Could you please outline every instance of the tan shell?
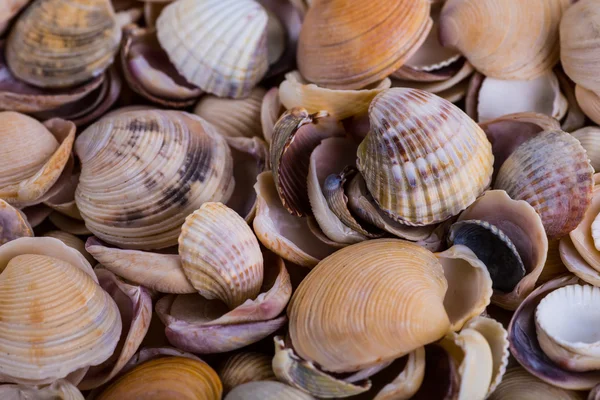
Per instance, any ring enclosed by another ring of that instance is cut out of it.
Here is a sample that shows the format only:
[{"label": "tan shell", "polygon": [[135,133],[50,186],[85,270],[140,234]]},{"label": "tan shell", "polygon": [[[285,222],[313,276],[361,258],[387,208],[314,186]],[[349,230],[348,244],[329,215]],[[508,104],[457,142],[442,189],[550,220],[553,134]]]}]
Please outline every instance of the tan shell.
[{"label": "tan shell", "polygon": [[[369,111],[371,130],[359,147],[357,165],[365,179],[368,189],[382,210],[398,221],[411,225],[425,225],[443,221],[457,214],[471,204],[490,183],[492,173],[493,157],[490,144],[479,126],[454,105],[432,94],[420,90],[393,88],[379,94],[372,102]],[[414,140],[427,145],[417,147]]]},{"label": "tan shell", "polygon": [[308,394],[279,382],[265,381],[260,381],[256,382],[251,382],[235,387],[223,400],[278,400],[282,399],[291,400],[314,400],[315,398]]},{"label": "tan shell", "polygon": [[503,380],[497,388],[495,392],[487,399],[492,400],[505,400],[518,398],[522,400],[553,399],[560,400],[583,400],[583,396],[574,391],[562,389],[551,385],[531,375],[521,367],[516,367],[507,371]]},{"label": "tan shell", "polygon": [[220,203],[210,203],[205,203],[196,211],[188,216],[183,224],[179,238],[179,252],[183,270],[190,282],[202,296],[208,299],[219,299],[225,303],[232,309],[243,303],[248,299],[254,299],[259,293],[263,280],[263,259],[258,240],[246,222],[234,211]]},{"label": "tan shell", "polygon": [[320,86],[338,89],[360,89],[383,79],[403,65],[425,40],[432,25],[429,15],[430,5],[427,0],[403,0],[399,1],[375,0],[368,3],[362,2],[348,2],[341,0],[318,2],[308,10],[303,23],[298,45],[297,55],[299,71],[309,82],[313,82]]},{"label": "tan shell", "polygon": [[84,397],[77,387],[68,381],[60,379],[47,386],[12,385],[6,384],[0,385],[0,397],[4,400],[49,400],[53,399],[68,400],[84,400]]},{"label": "tan shell", "polygon": [[[440,20],[440,41],[445,46],[458,49],[474,67],[488,77],[500,79],[525,80],[532,79],[551,69],[559,60],[559,23],[563,13],[570,4],[571,0],[536,1],[534,4],[517,0],[507,0],[499,3],[494,0],[450,0],[445,3]],[[479,33],[482,26],[485,26],[485,36]]]},{"label": "tan shell", "polygon": [[[412,243],[400,240],[380,239],[356,244],[340,250],[324,260],[303,280],[291,299],[288,311],[290,321],[289,332],[294,348],[301,358],[318,363],[324,370],[336,372],[348,372],[370,367],[406,354],[423,345],[439,339],[451,326],[443,306],[443,298],[447,289],[447,284],[440,264],[432,253]],[[345,341],[341,344],[335,331],[345,335]],[[382,316],[377,310],[385,311]]]},{"label": "tan shell", "polygon": [[44,1],[36,0],[19,18],[7,41],[6,56],[9,67],[15,76],[24,81],[35,86],[56,88],[75,86],[100,75],[109,67],[118,49],[121,37],[121,30],[117,23],[114,11],[109,0],[48,0]]},{"label": "tan shell", "polygon": [[590,119],[596,123],[600,123],[600,98],[597,93],[586,89],[578,84],[575,89],[575,93],[577,101],[582,110]]},{"label": "tan shell", "polygon": [[[90,266],[81,254],[53,238],[19,238],[0,247],[0,282],[3,306],[1,312],[0,376],[3,381],[36,384],[50,383],[80,369],[101,363],[112,355],[121,334],[121,319],[117,306],[107,293],[100,288]],[[23,296],[14,296],[20,292]]]},{"label": "tan shell", "polygon": [[42,236],[47,237],[52,237],[57,239],[61,241],[68,246],[80,252],[86,259],[91,265],[95,265],[96,261],[87,251],[85,247],[85,242],[76,236],[72,234],[62,231],[56,230],[47,232]]},{"label": "tan shell", "polygon": [[234,187],[231,152],[225,140],[210,124],[196,116],[182,112],[150,110],[126,112],[102,119],[91,126],[78,137],[74,148],[82,163],[81,177],[76,192],[76,202],[87,227],[99,238],[109,243],[132,249],[151,249],[168,247],[176,244],[184,218],[206,201],[228,201]]},{"label": "tan shell", "polygon": [[600,171],[600,128],[591,126],[589,127],[585,127],[575,131],[571,134],[577,139],[578,139],[582,146],[586,151],[587,156],[590,160],[591,164],[595,171]]},{"label": "tan shell", "polygon": [[257,381],[276,380],[271,364],[271,357],[263,354],[252,352],[241,352],[229,357],[217,371],[223,384],[223,392],[226,394],[235,387],[248,382]]},{"label": "tan shell", "polygon": [[8,204],[4,200],[0,199],[0,246],[8,242],[16,239],[20,237],[32,237],[34,236],[32,228],[27,219],[24,213]]},{"label": "tan shell", "polygon": [[262,79],[268,68],[267,27],[268,16],[266,10],[254,0],[208,0],[199,2],[195,0],[183,0],[172,3],[163,10],[156,23],[156,27],[159,41],[177,70],[191,83],[210,93],[223,97],[239,98],[248,96],[252,88]]}]

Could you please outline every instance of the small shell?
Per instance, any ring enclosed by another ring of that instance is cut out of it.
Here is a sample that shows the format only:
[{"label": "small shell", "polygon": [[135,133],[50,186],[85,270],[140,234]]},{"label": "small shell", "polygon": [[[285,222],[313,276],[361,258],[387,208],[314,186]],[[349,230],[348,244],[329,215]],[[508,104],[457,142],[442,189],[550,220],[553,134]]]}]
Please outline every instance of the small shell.
[{"label": "small shell", "polygon": [[117,23],[113,8],[109,0],[87,0],[83,3],[75,0],[36,0],[18,19],[8,39],[6,49],[6,59],[11,70],[19,79],[36,86],[42,87],[59,88],[75,86],[102,74],[113,61],[121,39],[121,30]]},{"label": "small shell", "polygon": [[308,394],[279,382],[265,381],[260,381],[256,382],[251,382],[235,387],[223,400],[278,400],[282,399],[289,400],[314,400],[315,398]]},{"label": "small shell", "polygon": [[221,97],[231,97],[238,98],[248,96],[252,88],[262,79],[268,68],[267,28],[268,14],[262,6],[253,0],[184,0],[174,2],[166,7],[157,20],[156,27],[159,41],[175,67],[188,81],[205,91]]},{"label": "small shell", "polygon": [[597,93],[586,89],[578,84],[575,89],[575,93],[577,101],[582,110],[585,114],[587,116],[596,123],[600,123],[600,98]]},{"label": "small shell", "polygon": [[561,131],[545,131],[522,144],[509,156],[502,166],[493,187],[504,190],[514,199],[526,201],[533,205],[542,218],[547,235],[551,239],[562,237],[577,227],[582,220],[591,200],[593,184],[592,178],[593,170],[583,147],[572,136]]},{"label": "small shell", "polygon": [[68,381],[60,379],[52,383],[51,385],[42,387],[26,385],[14,385],[4,384],[0,385],[0,397],[4,400],[45,400],[49,399],[72,400],[84,400],[84,397],[77,387]]},{"label": "small shell", "polygon": [[586,151],[587,156],[590,160],[591,164],[595,171],[600,171],[600,128],[589,126],[591,127],[585,127],[575,131],[571,134],[577,139],[578,139],[582,146]]},{"label": "small shell", "polygon": [[62,231],[56,230],[47,232],[42,236],[47,237],[52,237],[57,239],[61,241],[68,246],[80,252],[86,259],[91,265],[95,265],[96,261],[86,250],[85,242],[76,236],[72,234]]},{"label": "small shell", "polygon": [[32,237],[34,236],[32,228],[29,223],[25,214],[7,203],[4,200],[0,199],[0,246],[10,241],[23,237]]},{"label": "small shell", "polygon": [[271,364],[271,357],[264,354],[249,352],[242,352],[229,357],[217,371],[223,384],[223,391],[225,395],[233,388],[245,383],[255,381],[259,381],[276,380]]},{"label": "small shell", "polygon": [[188,216],[183,224],[181,234],[179,238],[179,252],[183,270],[190,282],[202,296],[208,299],[219,299],[226,303],[231,310],[243,303],[248,299],[254,299],[259,293],[263,279],[263,259],[258,240],[246,222],[234,211],[220,203],[210,203],[205,203],[196,211]]},{"label": "small shell", "polygon": [[492,400],[506,400],[510,399],[533,400],[544,399],[567,400],[582,400],[582,396],[578,393],[574,391],[565,390],[551,385],[541,380],[530,374],[522,368],[518,367],[507,371],[503,380],[497,388],[495,392],[487,399]]}]

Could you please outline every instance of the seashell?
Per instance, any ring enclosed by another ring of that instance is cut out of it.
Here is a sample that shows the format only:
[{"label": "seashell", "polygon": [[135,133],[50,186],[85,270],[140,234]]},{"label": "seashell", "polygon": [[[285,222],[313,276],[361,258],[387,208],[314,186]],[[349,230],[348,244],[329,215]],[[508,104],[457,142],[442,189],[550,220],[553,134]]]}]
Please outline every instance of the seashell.
[{"label": "seashell", "polygon": [[21,237],[32,237],[34,236],[32,228],[28,221],[28,220],[24,213],[4,201],[0,199],[0,245],[1,245]]},{"label": "seashell", "polygon": [[[71,122],[55,119],[48,121],[43,125],[35,120],[22,114],[11,112],[0,112],[0,119],[2,123],[0,130],[0,147],[5,151],[0,163],[0,169],[3,173],[0,177],[0,197],[8,203],[17,207],[22,207],[36,204],[43,201],[43,197],[58,180],[68,161],[75,136],[75,127]],[[29,155],[25,158],[20,156],[25,152]]]},{"label": "seashell", "polygon": [[[559,61],[559,24],[563,13],[570,4],[570,0],[554,0],[547,2],[536,2],[534,6],[515,0],[504,1],[500,5],[493,0],[476,1],[472,0],[449,0],[445,4],[440,17],[440,42],[445,46],[459,50],[477,70],[489,77],[508,80],[528,80],[536,78],[552,68]],[[476,32],[483,24],[486,26],[486,34],[484,38]]]},{"label": "seashell", "polygon": [[578,139],[582,146],[586,151],[587,156],[590,160],[591,164],[595,171],[600,171],[600,128],[589,126],[591,127],[585,127],[572,132],[572,135],[577,139]]},{"label": "seashell", "polygon": [[[543,268],[542,272],[539,277],[537,283],[539,285],[555,278],[563,274],[568,272],[568,270],[561,258],[559,247],[562,239],[558,240],[552,240],[548,242],[548,250],[546,262]],[[569,238],[565,237],[566,239],[570,240]]]},{"label": "seashell", "polygon": [[439,399],[457,399],[460,383],[460,379],[458,370],[458,365],[448,351],[438,344],[425,345],[425,368],[423,382],[418,390],[411,399],[418,400],[425,400],[434,398]]},{"label": "seashell", "polygon": [[143,363],[127,373],[113,383],[98,396],[96,400],[113,400],[127,398],[147,398],[151,396],[155,398],[175,398],[185,400],[199,399],[216,400],[221,399],[222,385],[216,372],[205,362],[182,357],[166,357]]},{"label": "seashell", "polygon": [[19,400],[23,399],[40,400],[50,399],[73,400],[85,400],[79,389],[68,381],[60,379],[47,386],[39,387],[35,386],[6,384],[0,385],[0,397],[5,400]]},{"label": "seashell", "polygon": [[459,221],[468,220],[481,220],[495,226],[505,234],[514,244],[525,267],[526,274],[510,293],[495,292],[491,299],[493,303],[510,310],[516,308],[533,289],[546,261],[546,257],[548,250],[548,242],[541,219],[533,207],[526,202],[511,199],[504,191],[496,190],[487,191],[459,216]]},{"label": "seashell", "polygon": [[47,237],[51,237],[55,238],[59,240],[68,246],[80,252],[91,265],[95,265],[96,261],[87,251],[85,247],[85,243],[81,239],[74,235],[69,233],[57,230],[47,232],[42,236]]},{"label": "seashell", "polygon": [[[385,78],[404,64],[417,50],[425,40],[433,24],[429,16],[430,4],[426,0],[391,2],[387,0],[379,0],[369,3],[337,1],[315,3],[309,10],[305,17],[299,39],[297,59],[299,71],[309,82],[313,82],[322,87],[337,89],[360,89]],[[372,12],[372,10],[383,10],[380,12]]]},{"label": "seashell", "polygon": [[77,219],[68,217],[61,213],[53,211],[48,217],[49,221],[59,230],[75,235],[91,235],[92,233],[86,226],[82,220]]},{"label": "seashell", "polygon": [[364,89],[360,90],[336,90],[318,86],[309,82],[296,70],[285,75],[285,79],[281,84],[279,88],[279,93],[281,101],[287,110],[297,107],[304,107],[310,113],[316,113],[322,110],[328,110],[330,115],[334,116],[340,120],[367,112],[369,105],[375,96],[383,91],[391,87],[391,81],[387,78],[368,86]]},{"label": "seashell", "polygon": [[27,6],[30,0],[8,0],[3,2],[0,6],[0,37],[5,32],[7,28],[10,24],[13,17],[17,15],[25,6]]},{"label": "seashell", "polygon": [[292,215],[299,216],[308,216],[311,212],[307,189],[307,183],[310,155],[316,146],[323,140],[330,137],[343,136],[344,132],[338,121],[328,115],[328,111],[320,111],[315,114],[309,114],[305,108],[295,108],[284,113],[274,127],[270,150],[270,157],[275,185],[283,204]]},{"label": "seashell", "polygon": [[297,389],[291,387],[279,382],[269,381],[260,381],[256,382],[251,382],[235,387],[223,400],[275,400],[279,399],[294,400],[314,400],[314,397]]},{"label": "seashell", "polygon": [[276,123],[285,110],[282,105],[279,98],[279,91],[277,87],[273,87],[267,92],[263,98],[261,106],[261,123],[263,135],[267,143],[271,143],[274,127]]},{"label": "seashell", "polygon": [[164,248],[176,244],[183,221],[187,215],[207,201],[228,201],[234,188],[231,153],[224,138],[216,132],[212,126],[198,117],[183,112],[151,110],[129,112],[102,119],[85,130],[77,139],[75,149],[82,163],[80,180],[76,193],[76,202],[87,227],[95,236],[109,243],[132,249],[147,249]]},{"label": "seashell", "polygon": [[568,103],[568,111],[561,124],[561,129],[566,132],[571,132],[581,128],[585,125],[586,117],[578,103],[575,93],[576,85],[564,72],[559,66],[554,68],[555,75],[556,74],[560,84],[562,92],[566,98]]},{"label": "seashell", "polygon": [[[379,94],[371,104],[369,112],[371,130],[359,147],[357,165],[365,180],[369,190],[382,210],[395,220],[410,225],[426,225],[443,221],[457,214],[473,202],[476,198],[490,183],[493,160],[490,143],[486,139],[483,131],[456,106],[432,94],[420,90],[393,88]],[[428,143],[422,147],[415,147],[413,140]]]},{"label": "seashell", "polygon": [[[382,371],[381,375],[387,375],[388,370],[393,369],[398,364],[402,364],[402,369],[391,382],[385,384],[378,392],[373,400],[379,400],[410,399],[416,394],[421,386],[425,376],[425,347],[421,347],[410,353],[407,357],[395,361],[391,366]],[[376,384],[378,376],[372,378]]]},{"label": "seashell", "polygon": [[204,204],[197,210],[188,216],[183,224],[179,238],[179,252],[184,273],[196,290],[206,299],[220,299],[231,309],[258,295],[263,281],[263,259],[258,240],[248,225],[237,213],[220,203],[213,203],[209,202]]},{"label": "seashell", "polygon": [[477,220],[463,220],[452,225],[448,238],[449,243],[456,245],[464,245],[473,251],[477,258],[483,262],[489,272],[495,290],[505,293],[511,293],[526,274],[525,267],[517,249],[509,237],[497,227],[485,221]]},{"label": "seashell", "polygon": [[448,283],[448,288],[444,300],[444,306],[450,320],[451,325],[450,329],[454,331],[460,330],[464,324],[472,318],[481,314],[490,303],[492,292],[492,280],[486,267],[468,247],[461,245],[455,245],[449,249],[436,255],[443,268],[445,277]]},{"label": "seashell", "polygon": [[[131,89],[142,96],[156,103],[169,107],[183,107],[192,105],[202,93],[200,89],[190,84],[181,76],[170,62],[168,56],[160,46],[155,30],[140,28],[134,25],[129,25],[124,30],[124,41],[120,56],[122,69],[126,80]],[[152,7],[157,4],[164,6],[168,4],[144,2],[145,7]]]},{"label": "seashell", "polygon": [[243,99],[224,99],[211,95],[203,96],[194,108],[194,113],[215,126],[221,135],[232,137],[262,137],[261,112],[261,107],[266,91],[259,87],[252,89],[248,97]]},{"label": "seashell", "polygon": [[[101,289],[90,266],[81,254],[53,238],[19,238],[0,247],[0,282],[2,298],[0,361],[0,377],[5,382],[36,384],[51,383],[83,368],[102,363],[113,354],[121,333],[121,321],[118,308],[108,294]],[[25,291],[23,296],[13,296],[18,291]]]},{"label": "seashell", "polygon": [[252,88],[260,81],[267,71],[268,67],[267,29],[268,15],[265,9],[253,0],[204,0],[199,2],[195,0],[175,1],[167,6],[156,21],[158,40],[176,69],[190,82],[206,92],[222,97],[240,98],[248,96]]},{"label": "seashell", "polygon": [[[493,188],[505,190],[513,199],[526,201],[532,204],[541,217],[547,234],[550,239],[558,238],[567,234],[579,225],[590,203],[593,185],[592,179],[593,171],[584,149],[576,139],[561,131],[545,131],[523,143],[506,159],[499,172]],[[551,177],[542,180],[541,177]]]},{"label": "seashell", "polygon": [[577,85],[575,89],[575,93],[577,101],[582,110],[585,114],[587,116],[596,123],[599,123],[600,119],[600,98],[597,93],[586,89],[584,87]]},{"label": "seashell", "polygon": [[264,354],[249,352],[242,352],[229,357],[217,371],[222,381],[224,394],[227,394],[231,389],[245,383],[255,381],[261,381],[276,380],[271,364],[271,357]]},{"label": "seashell", "polygon": [[88,0],[84,3],[72,0],[36,0],[20,16],[12,29],[6,44],[6,59],[13,74],[21,80],[38,87],[63,88],[78,85],[102,74],[112,63],[120,42],[121,34],[112,6],[108,0]]},{"label": "seashell", "polygon": [[549,398],[559,400],[581,400],[582,398],[579,393],[572,391],[561,389],[546,383],[525,371],[523,368],[518,367],[510,369],[506,373],[504,379],[500,384],[496,390],[488,399],[491,400],[500,400],[517,398],[525,400],[533,400],[543,398]]},{"label": "seashell", "polygon": [[[447,287],[442,268],[432,253],[410,242],[388,239],[378,239],[357,244],[341,249],[321,262],[302,282],[291,299],[288,311],[290,321],[289,332],[294,349],[302,359],[318,363],[325,370],[335,372],[349,372],[371,367],[377,364],[395,359],[441,337],[448,329],[450,324],[443,306],[443,300]],[[375,312],[364,313],[359,311],[365,307],[374,310],[385,309],[388,314],[382,315]],[[389,308],[381,307],[382,301],[396,304],[391,315]],[[346,338],[342,344],[332,332],[343,333]],[[386,338],[385,342],[366,340],[375,337]],[[340,304],[344,305],[345,313],[339,313]],[[426,307],[427,315],[421,312]],[[428,319],[426,324],[422,318]]]}]

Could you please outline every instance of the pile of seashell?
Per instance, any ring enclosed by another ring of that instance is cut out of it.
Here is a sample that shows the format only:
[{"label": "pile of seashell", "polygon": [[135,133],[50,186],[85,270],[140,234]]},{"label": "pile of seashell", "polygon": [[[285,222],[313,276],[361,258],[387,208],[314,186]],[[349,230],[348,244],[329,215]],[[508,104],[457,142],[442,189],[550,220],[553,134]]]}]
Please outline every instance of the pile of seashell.
[{"label": "pile of seashell", "polygon": [[600,187],[600,126],[600,8],[598,0],[0,0],[0,399],[120,400],[124,399],[289,400],[341,398],[364,400],[600,399]]}]

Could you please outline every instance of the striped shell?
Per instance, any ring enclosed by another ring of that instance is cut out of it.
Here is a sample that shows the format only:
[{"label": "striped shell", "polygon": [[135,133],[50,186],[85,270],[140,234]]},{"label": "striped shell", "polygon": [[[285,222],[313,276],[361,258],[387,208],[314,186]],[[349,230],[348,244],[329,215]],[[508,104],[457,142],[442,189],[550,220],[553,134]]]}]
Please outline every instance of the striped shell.
[{"label": "striped shell", "polygon": [[234,187],[231,153],[225,139],[217,133],[213,127],[200,118],[184,112],[150,110],[128,112],[104,118],[86,129],[77,139],[75,149],[82,163],[80,180],[75,196],[76,202],[87,227],[101,240],[127,248],[138,249],[148,249],[169,247],[176,244],[185,217],[208,201],[228,201]]},{"label": "striped shell", "polygon": [[114,11],[109,0],[36,0],[19,18],[12,30],[7,42],[6,54],[8,65],[15,76],[24,81],[35,86],[57,88],[68,87],[83,83],[102,74],[112,63],[121,39],[121,30],[117,23]]},{"label": "striped shell", "polygon": [[471,204],[490,183],[493,164],[493,157],[490,144],[481,128],[458,108],[446,100],[424,91],[413,89],[392,88],[378,95],[371,104],[369,111],[371,130],[358,149],[358,168],[364,177],[368,188],[380,208],[396,220],[411,225],[425,225],[443,221],[457,214]]}]

